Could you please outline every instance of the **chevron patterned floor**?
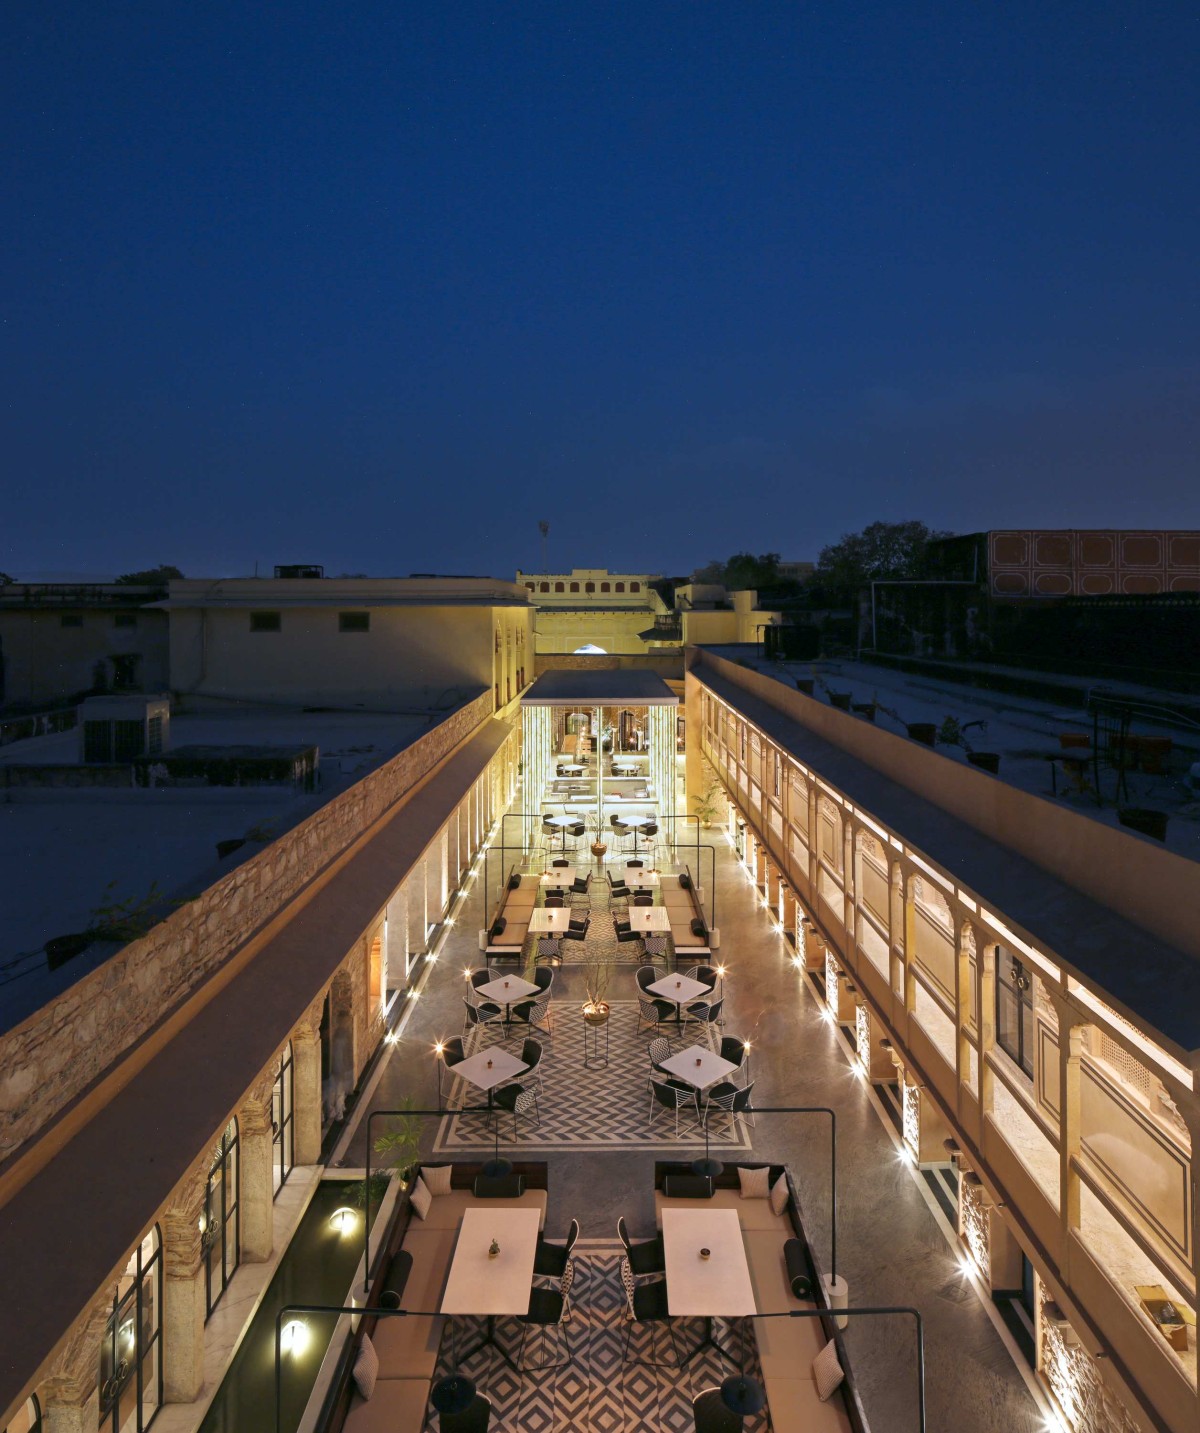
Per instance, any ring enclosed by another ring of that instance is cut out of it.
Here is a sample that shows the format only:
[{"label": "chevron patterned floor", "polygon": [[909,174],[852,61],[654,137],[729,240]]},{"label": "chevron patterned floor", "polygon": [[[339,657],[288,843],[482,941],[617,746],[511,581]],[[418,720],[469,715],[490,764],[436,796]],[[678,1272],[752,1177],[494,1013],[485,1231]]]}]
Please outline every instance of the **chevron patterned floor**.
[{"label": "chevron patterned floor", "polygon": [[[672,1113],[659,1109],[653,1125],[648,1123],[649,1105],[647,1045],[650,1033],[639,1034],[637,1001],[613,1001],[608,1031],[608,1068],[584,1069],[584,1024],[577,1001],[554,1002],[550,1006],[552,1038],[544,1041],[539,1099],[540,1123],[523,1115],[515,1124],[509,1112],[500,1113],[500,1140],[505,1149],[530,1155],[537,1150],[616,1149],[636,1144],[656,1148],[693,1150],[704,1142],[694,1116],[681,1111],[677,1136]],[[491,1149],[494,1137],[483,1113],[469,1113],[442,1120],[434,1144],[434,1154],[463,1154]],[[743,1124],[723,1118],[711,1122],[710,1137],[712,1149],[750,1150],[750,1133]],[[446,1091],[454,1103],[483,1104],[481,1092],[459,1080]],[[681,1043],[693,1043],[693,1036],[685,1031]]]},{"label": "chevron patterned floor", "polygon": [[[567,1331],[571,1360],[559,1369],[515,1374],[492,1347],[483,1348],[462,1365],[493,1404],[491,1433],[693,1433],[692,1398],[736,1372],[743,1355],[740,1322],[716,1320],[715,1335],[737,1362],[722,1358],[709,1347],[681,1369],[652,1367],[623,1360],[628,1324],[619,1271],[621,1249],[616,1240],[580,1240],[574,1249],[575,1273]],[[483,1319],[452,1320],[443,1338],[437,1377],[452,1371],[457,1348],[468,1347],[483,1330]],[[630,1359],[674,1359],[666,1326],[633,1325]],[[530,1331],[525,1344],[524,1362],[557,1361],[565,1356],[560,1328]],[[703,1335],[703,1320],[675,1320],[674,1333],[680,1351],[685,1357]],[[515,1321],[497,1321],[497,1337],[518,1365],[523,1327]],[[766,1411],[744,1422],[744,1433],[766,1433],[771,1427]],[[744,1353],[747,1373],[758,1377],[757,1353],[750,1333]],[[440,1420],[432,1413],[426,1425],[428,1433],[436,1433]]]}]

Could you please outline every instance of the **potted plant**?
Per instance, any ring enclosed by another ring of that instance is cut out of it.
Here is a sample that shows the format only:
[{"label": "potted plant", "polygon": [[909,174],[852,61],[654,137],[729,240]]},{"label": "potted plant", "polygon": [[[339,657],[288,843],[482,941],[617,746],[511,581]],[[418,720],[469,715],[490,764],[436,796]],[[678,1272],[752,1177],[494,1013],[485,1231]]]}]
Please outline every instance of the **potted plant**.
[{"label": "potted plant", "polygon": [[851,710],[860,715],[870,722],[874,724],[877,707],[876,702],[872,701],[871,702],[851,703]]},{"label": "potted plant", "polygon": [[[413,1115],[400,1115],[392,1122],[392,1127],[376,1138],[373,1146],[375,1153],[383,1157],[388,1175],[395,1175],[406,1182],[420,1160],[420,1138],[421,1128],[419,1119]],[[412,1097],[406,1097],[398,1102],[401,1110],[413,1109],[414,1104]]]},{"label": "potted plant", "polygon": [[936,740],[943,745],[957,745],[962,747],[967,758],[968,762],[992,774],[998,774],[1000,759],[999,753],[978,751],[971,745],[966,736],[966,732],[974,726],[986,732],[987,722],[981,719],[963,723],[953,716],[946,716],[936,734]]},{"label": "potted plant", "polygon": [[702,795],[695,802],[695,813],[705,829],[711,828],[717,814],[717,798],[721,788],[720,782],[713,776]]},{"label": "potted plant", "polygon": [[610,1017],[611,1009],[606,997],[612,974],[612,960],[607,957],[592,957],[587,962],[585,980],[586,998],[582,1008],[583,1018],[589,1025],[603,1025]]},{"label": "potted plant", "polygon": [[837,691],[830,688],[828,684],[823,678],[817,677],[815,681],[827,698],[831,706],[844,711],[850,711],[852,693]]},{"label": "potted plant", "polygon": [[815,678],[811,676],[806,677],[795,677],[795,682],[796,688],[805,695],[811,696],[814,694],[815,682]]},{"label": "potted plant", "polygon": [[1121,807],[1117,812],[1120,823],[1135,831],[1161,841],[1165,841],[1168,827],[1168,813],[1146,808]]}]

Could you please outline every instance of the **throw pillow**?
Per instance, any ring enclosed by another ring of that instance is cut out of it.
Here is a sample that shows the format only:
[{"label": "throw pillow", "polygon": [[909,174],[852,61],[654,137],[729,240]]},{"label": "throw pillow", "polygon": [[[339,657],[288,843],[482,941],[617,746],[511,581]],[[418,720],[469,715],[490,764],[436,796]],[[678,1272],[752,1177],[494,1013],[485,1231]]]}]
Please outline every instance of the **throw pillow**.
[{"label": "throw pillow", "polygon": [[786,1211],[789,1200],[789,1192],[785,1175],[781,1174],[770,1190],[770,1200],[772,1211],[777,1215],[781,1215]]},{"label": "throw pillow", "polygon": [[410,1204],[417,1217],[424,1221],[428,1215],[432,1202],[432,1197],[422,1178],[418,1177],[415,1185],[410,1195]]},{"label": "throw pillow", "polygon": [[435,1197],[451,1194],[451,1182],[452,1166],[446,1166],[422,1166],[422,1177],[430,1194]]},{"label": "throw pillow", "polygon": [[812,1366],[813,1379],[820,1401],[826,1402],[844,1380],[844,1372],[838,1358],[835,1340],[830,1340],[813,1361]]},{"label": "throw pillow", "polygon": [[769,1167],[750,1168],[739,1166],[738,1171],[740,1186],[740,1198],[745,1199],[767,1199],[770,1195],[770,1172]]},{"label": "throw pillow", "polygon": [[374,1391],[379,1369],[379,1359],[370,1337],[364,1333],[355,1360],[352,1375],[359,1392],[364,1400],[370,1400]]}]

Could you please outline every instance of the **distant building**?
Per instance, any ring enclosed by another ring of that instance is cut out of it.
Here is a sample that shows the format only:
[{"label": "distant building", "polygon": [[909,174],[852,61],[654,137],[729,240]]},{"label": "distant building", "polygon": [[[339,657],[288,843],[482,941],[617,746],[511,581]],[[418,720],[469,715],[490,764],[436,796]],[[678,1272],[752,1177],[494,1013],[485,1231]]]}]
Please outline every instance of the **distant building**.
[{"label": "distant building", "polygon": [[0,586],[0,710],[25,710],[67,702],[95,692],[155,692],[166,688],[168,678],[168,625],[166,615],[149,605],[165,595],[165,587],[106,584],[14,583]]},{"label": "distant building", "polygon": [[816,566],[814,562],[806,561],[780,561],[777,565],[777,572],[780,579],[789,581],[804,582],[810,579],[815,574]]},{"label": "distant building", "polygon": [[[663,642],[678,647],[677,625],[669,608],[653,585],[661,576],[643,573],[615,573],[605,569],[576,569],[563,573],[530,573],[517,571],[516,580],[528,593],[535,610],[535,651],[540,654],[574,654],[587,647],[600,648],[603,654],[647,654]],[[662,631],[663,637],[646,637],[647,631]]]},{"label": "distant building", "polygon": [[1200,532],[1192,530],[995,530],[936,540],[928,548],[932,576],[978,580],[994,598],[1137,595],[1200,592]]},{"label": "distant building", "polygon": [[316,578],[173,580],[168,600],[160,605],[170,616],[170,687],[178,694],[378,710],[446,706],[490,688],[496,710],[513,701],[533,676],[531,654],[533,615],[525,587],[492,578],[423,576],[400,579]]}]

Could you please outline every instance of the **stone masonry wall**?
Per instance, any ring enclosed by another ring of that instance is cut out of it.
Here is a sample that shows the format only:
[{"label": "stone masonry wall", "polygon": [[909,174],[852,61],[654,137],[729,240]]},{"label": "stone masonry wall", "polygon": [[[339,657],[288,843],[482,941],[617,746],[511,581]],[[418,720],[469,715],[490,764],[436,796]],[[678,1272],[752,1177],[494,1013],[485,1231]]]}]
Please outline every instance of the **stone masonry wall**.
[{"label": "stone masonry wall", "polygon": [[14,1154],[243,945],[250,934],[272,918],[355,839],[491,714],[491,693],[483,692],[384,764],[263,849],[0,1038],[0,1162]]}]

